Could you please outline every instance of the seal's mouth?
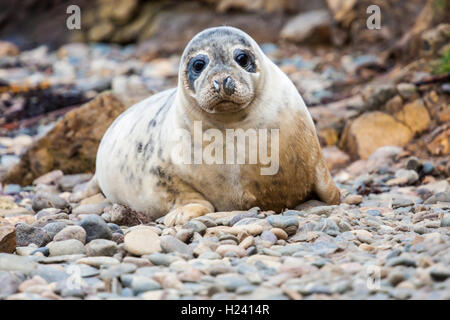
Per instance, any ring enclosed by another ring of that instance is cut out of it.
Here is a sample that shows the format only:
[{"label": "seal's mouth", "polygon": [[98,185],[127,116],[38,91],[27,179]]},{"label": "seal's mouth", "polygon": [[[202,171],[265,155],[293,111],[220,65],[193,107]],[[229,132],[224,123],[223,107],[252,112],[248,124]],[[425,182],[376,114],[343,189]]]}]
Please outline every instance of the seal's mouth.
[{"label": "seal's mouth", "polygon": [[206,112],[211,113],[233,113],[238,112],[246,108],[250,103],[250,101],[247,101],[243,103],[237,102],[231,99],[223,98],[219,98],[221,99],[216,99],[210,103],[209,103],[207,107],[202,107]]}]

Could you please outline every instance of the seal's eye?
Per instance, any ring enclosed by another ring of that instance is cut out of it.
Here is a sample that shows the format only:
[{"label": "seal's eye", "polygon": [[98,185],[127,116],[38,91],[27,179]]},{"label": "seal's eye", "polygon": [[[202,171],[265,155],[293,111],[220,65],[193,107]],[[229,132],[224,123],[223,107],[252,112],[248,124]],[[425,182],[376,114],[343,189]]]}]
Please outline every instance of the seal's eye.
[{"label": "seal's eye", "polygon": [[235,58],[235,60],[241,67],[246,68],[248,65],[250,60],[249,59],[248,55],[244,53],[239,53]]},{"label": "seal's eye", "polygon": [[234,59],[237,64],[241,67],[247,71],[252,73],[256,72],[256,68],[255,59],[253,55],[249,50],[241,49],[236,49],[233,54]]},{"label": "seal's eye", "polygon": [[209,63],[209,59],[207,55],[203,54],[199,54],[194,57],[190,59],[187,65],[186,69],[186,73],[187,79],[189,86],[193,91],[194,89],[194,82],[200,77],[201,73],[206,67]]},{"label": "seal's eye", "polygon": [[204,60],[200,59],[198,59],[194,61],[192,65],[194,71],[198,73],[200,73],[202,71],[206,64]]}]

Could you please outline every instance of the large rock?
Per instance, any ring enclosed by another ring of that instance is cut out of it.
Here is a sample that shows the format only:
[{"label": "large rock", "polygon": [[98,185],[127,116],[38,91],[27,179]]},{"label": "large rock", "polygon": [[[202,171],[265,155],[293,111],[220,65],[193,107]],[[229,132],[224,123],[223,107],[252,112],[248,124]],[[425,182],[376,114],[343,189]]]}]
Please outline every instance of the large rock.
[{"label": "large rock", "polygon": [[35,178],[55,169],[59,169],[66,173],[73,173],[90,172],[94,170],[95,166],[95,161],[98,145],[105,131],[116,117],[127,108],[117,97],[110,93],[106,92],[98,96],[93,100],[78,108],[66,114],[55,126],[48,134],[34,144],[22,157],[19,163],[10,170],[4,178],[4,182],[9,183],[16,183],[24,185],[31,184]]},{"label": "large rock", "polygon": [[288,21],[281,31],[280,35],[283,39],[294,42],[329,42],[330,38],[330,26],[331,18],[327,10],[314,10],[305,13],[301,13]]},{"label": "large rock", "polygon": [[413,132],[407,126],[388,114],[376,111],[361,115],[353,121],[347,124],[344,130],[343,137],[341,141],[341,146],[351,155],[355,158],[359,157],[366,160],[374,151],[383,146],[395,146],[404,147],[413,137]]},{"label": "large rock", "polygon": [[427,129],[430,124],[430,117],[428,112],[426,108],[421,99],[416,100],[407,104],[398,112],[394,115],[396,119],[400,121],[410,128],[411,131],[415,134],[421,133]]}]

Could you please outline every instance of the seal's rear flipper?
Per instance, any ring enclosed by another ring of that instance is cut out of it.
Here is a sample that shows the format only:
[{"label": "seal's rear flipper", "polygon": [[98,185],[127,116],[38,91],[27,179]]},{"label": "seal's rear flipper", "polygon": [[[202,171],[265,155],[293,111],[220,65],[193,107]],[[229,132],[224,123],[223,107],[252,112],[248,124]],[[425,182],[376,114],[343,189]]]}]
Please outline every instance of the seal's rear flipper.
[{"label": "seal's rear flipper", "polygon": [[72,202],[78,202],[85,198],[89,197],[101,192],[96,176],[95,174],[90,181],[86,183],[86,184],[83,189],[74,193],[69,197],[69,201]]},{"label": "seal's rear flipper", "polygon": [[340,204],[340,191],[335,184],[332,178],[326,165],[325,160],[322,159],[316,168],[315,191],[321,200],[329,205]]}]

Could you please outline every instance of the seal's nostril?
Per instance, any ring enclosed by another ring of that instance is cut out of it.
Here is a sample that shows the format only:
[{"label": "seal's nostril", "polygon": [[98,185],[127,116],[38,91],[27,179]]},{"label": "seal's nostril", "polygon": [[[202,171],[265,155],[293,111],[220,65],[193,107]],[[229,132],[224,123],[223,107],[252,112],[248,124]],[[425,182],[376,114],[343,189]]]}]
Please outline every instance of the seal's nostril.
[{"label": "seal's nostril", "polygon": [[223,83],[225,93],[228,95],[232,95],[234,93],[235,89],[235,85],[233,79],[229,76],[227,77],[226,77]]},{"label": "seal's nostril", "polygon": [[220,89],[220,84],[217,80],[213,80],[213,85],[216,92],[217,93],[219,93]]}]

